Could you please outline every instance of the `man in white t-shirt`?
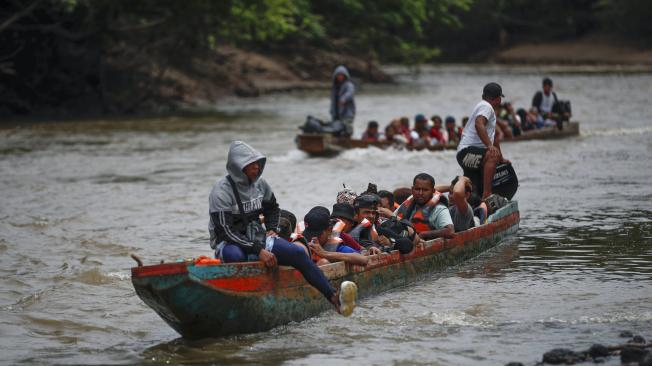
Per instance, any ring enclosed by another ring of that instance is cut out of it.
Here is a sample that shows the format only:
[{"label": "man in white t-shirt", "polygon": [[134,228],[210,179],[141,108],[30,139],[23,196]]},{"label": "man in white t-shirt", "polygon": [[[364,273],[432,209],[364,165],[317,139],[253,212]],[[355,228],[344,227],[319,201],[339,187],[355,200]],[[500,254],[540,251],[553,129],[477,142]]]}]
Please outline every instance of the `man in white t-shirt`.
[{"label": "man in white t-shirt", "polygon": [[554,106],[558,101],[556,93],[552,91],[553,85],[553,81],[549,78],[544,78],[542,84],[542,91],[538,91],[534,96],[532,102],[532,106],[537,108],[538,113],[545,119],[552,119],[553,111]]},{"label": "man in white t-shirt", "polygon": [[503,95],[501,86],[494,81],[484,86],[483,90],[482,101],[475,106],[467,123],[464,128],[457,152],[457,160],[464,171],[464,176],[470,177],[474,186],[480,191],[482,200],[492,194],[492,180],[496,170],[496,166],[501,162],[509,163],[509,161],[503,158],[498,141],[495,137],[496,123],[496,114],[494,109],[500,106]]}]

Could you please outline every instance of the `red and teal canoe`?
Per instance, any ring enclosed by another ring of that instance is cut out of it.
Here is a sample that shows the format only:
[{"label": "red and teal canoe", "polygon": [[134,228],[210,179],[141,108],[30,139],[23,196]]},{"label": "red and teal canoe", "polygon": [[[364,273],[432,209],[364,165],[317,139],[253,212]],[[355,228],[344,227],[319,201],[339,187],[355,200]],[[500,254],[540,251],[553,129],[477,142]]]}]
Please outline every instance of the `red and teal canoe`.
[{"label": "red and teal canoe", "polygon": [[[200,265],[192,261],[132,267],[132,282],[139,297],[184,338],[193,339],[266,331],[280,325],[302,321],[333,307],[319,292],[307,283],[298,271],[290,267],[267,268],[258,262]],[[493,247],[518,230],[519,222],[519,212],[517,202],[513,201],[489,217],[488,224],[458,233],[452,239],[436,239],[417,246],[410,254],[402,255],[396,250],[391,253],[372,256],[369,264],[365,267],[339,262],[320,267],[336,288],[345,280],[356,282],[360,299],[414,282],[425,274],[440,271],[465,261]]]}]

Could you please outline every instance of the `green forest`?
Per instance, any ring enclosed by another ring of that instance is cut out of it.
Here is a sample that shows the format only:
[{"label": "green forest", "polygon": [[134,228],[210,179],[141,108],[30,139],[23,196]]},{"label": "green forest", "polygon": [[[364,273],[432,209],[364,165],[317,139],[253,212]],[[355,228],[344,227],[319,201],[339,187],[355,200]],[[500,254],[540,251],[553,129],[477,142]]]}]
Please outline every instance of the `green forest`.
[{"label": "green forest", "polygon": [[202,73],[191,60],[208,60],[220,65],[219,47],[226,45],[259,53],[287,57],[319,51],[350,55],[374,64],[391,63],[414,64],[443,61],[480,61],[496,49],[520,42],[536,42],[572,39],[594,32],[604,32],[641,47],[649,47],[652,42],[652,2],[643,0],[446,0],[228,0],[220,1],[198,0],[6,0],[0,9],[0,114],[27,115],[40,110],[65,110],[74,114],[76,108],[93,110],[99,113],[131,113],[165,101],[167,95],[159,90],[173,90],[175,86],[163,76],[171,67],[189,74]]}]

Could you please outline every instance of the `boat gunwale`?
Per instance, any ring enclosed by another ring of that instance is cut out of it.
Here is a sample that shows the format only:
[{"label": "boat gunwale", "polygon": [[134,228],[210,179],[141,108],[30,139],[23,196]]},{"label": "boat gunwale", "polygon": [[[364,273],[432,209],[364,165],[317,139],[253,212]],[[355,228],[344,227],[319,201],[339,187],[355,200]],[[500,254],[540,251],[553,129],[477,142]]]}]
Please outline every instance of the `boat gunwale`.
[{"label": "boat gunwale", "polygon": [[[196,282],[209,286],[215,290],[242,294],[259,292],[268,288],[272,282],[275,288],[282,289],[305,285],[305,281],[298,270],[289,266],[280,266],[276,268],[267,268],[261,261],[251,262],[226,263],[197,266],[192,260],[183,262],[167,263],[131,268],[132,280],[151,277],[184,275]],[[450,239],[437,238],[420,244],[410,253],[402,256],[396,249],[388,253],[383,253],[369,256],[370,260],[366,266],[357,265],[341,262],[330,263],[319,267],[331,282],[350,275],[355,275],[404,262],[409,262],[420,258],[434,255],[448,249],[463,246],[468,242],[481,239],[494,233],[518,224],[520,216],[516,202],[507,207],[513,207],[513,211],[489,223],[460,232]],[[228,282],[252,280],[257,278],[269,283],[259,288],[250,286],[250,290],[232,290],[239,287]],[[209,275],[218,274],[217,270],[226,269],[222,272],[237,273],[237,276],[229,275],[216,276],[207,278],[197,277],[196,269]],[[282,276],[285,281],[276,281]],[[217,285],[222,282],[222,286]]]},{"label": "boat gunwale", "polygon": [[[438,144],[425,147],[412,147],[408,145],[402,145],[386,141],[376,141],[370,142],[347,137],[336,137],[329,134],[317,133],[303,133],[296,136],[296,141],[297,147],[301,150],[311,155],[320,156],[324,156],[333,155],[349,149],[374,147],[384,149],[395,146],[400,150],[403,149],[410,151],[433,151],[456,150],[459,144]],[[569,121],[561,131],[555,126],[546,127],[539,129],[527,131],[520,135],[507,139],[501,140],[501,143],[506,143],[539,140],[549,140],[575,136],[579,135],[580,130],[579,121]],[[313,140],[306,143],[302,143],[306,140]]]}]

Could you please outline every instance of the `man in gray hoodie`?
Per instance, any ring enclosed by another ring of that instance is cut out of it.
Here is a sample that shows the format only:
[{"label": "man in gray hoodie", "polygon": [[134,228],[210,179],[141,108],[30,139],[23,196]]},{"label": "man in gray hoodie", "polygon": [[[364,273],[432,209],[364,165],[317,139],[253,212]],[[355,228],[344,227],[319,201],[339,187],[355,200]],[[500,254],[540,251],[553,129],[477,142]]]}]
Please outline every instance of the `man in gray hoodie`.
[{"label": "man in gray hoodie", "polygon": [[[279,264],[293,267],[300,271],[308,283],[318,290],[340,311],[340,298],[323,273],[306,254],[303,248],[278,237],[280,210],[273,192],[267,182],[261,177],[266,163],[266,157],[244,142],[234,141],[230,146],[227,161],[228,175],[215,184],[209,196],[209,223],[210,243],[215,252],[216,257],[226,263],[247,261],[247,259],[260,260],[268,267],[273,267]],[[245,232],[249,223],[259,219],[260,214],[264,215],[267,233],[265,239],[250,239]],[[239,197],[243,212],[241,212],[235,192]]]},{"label": "man in gray hoodie", "polygon": [[353,121],[355,117],[355,103],[354,99],[355,87],[345,66],[340,65],[335,68],[332,78],[331,103],[330,109],[331,119],[334,121],[338,120],[343,122],[346,127],[349,137],[353,132]]}]

